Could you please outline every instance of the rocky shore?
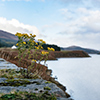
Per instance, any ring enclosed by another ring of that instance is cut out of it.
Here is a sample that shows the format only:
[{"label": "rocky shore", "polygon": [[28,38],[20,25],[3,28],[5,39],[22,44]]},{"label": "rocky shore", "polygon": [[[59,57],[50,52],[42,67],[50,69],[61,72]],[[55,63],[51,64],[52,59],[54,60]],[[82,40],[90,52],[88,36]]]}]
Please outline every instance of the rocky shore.
[{"label": "rocky shore", "polygon": [[[13,91],[24,91],[36,93],[46,93],[44,92],[48,91],[48,93],[53,94],[57,96],[57,100],[72,100],[71,98],[67,98],[71,96],[69,95],[65,92],[65,91],[60,88],[55,84],[57,82],[58,83],[59,83],[60,86],[64,87],[64,89],[66,89],[62,84],[61,86],[59,82],[56,81],[53,83],[49,81],[45,80],[41,78],[41,79],[19,79],[21,80],[26,80],[30,82],[31,82],[31,84],[27,84],[20,86],[10,86],[8,82],[7,84],[7,80],[9,79],[5,78],[0,78],[0,93],[6,93],[4,94],[11,93]],[[19,68],[15,65],[1,58],[0,61],[0,69],[7,69],[5,68],[10,69],[14,69],[19,70]],[[4,83],[8,85],[7,86],[3,86],[2,84]],[[17,79],[18,80],[19,80],[18,78],[14,78],[16,82]],[[15,84],[15,82],[13,83],[11,84]],[[20,83],[19,81],[18,83]]]},{"label": "rocky shore", "polygon": [[[41,93],[48,91],[48,93],[53,94],[54,94],[60,98],[66,98],[67,100],[66,95],[63,90],[62,90],[58,87],[57,86],[57,85],[53,83],[49,83],[48,81],[41,79],[24,79],[29,81],[33,83],[29,84],[28,84],[24,86],[1,86],[0,87],[0,93],[6,93],[4,94],[9,93],[12,91],[24,91],[36,93],[40,93],[43,92]],[[1,83],[3,83],[8,79],[6,78],[0,78],[0,86],[1,85]],[[23,80],[22,78],[21,80]]]},{"label": "rocky shore", "polygon": [[[36,84],[27,85],[26,87],[21,86],[21,88],[16,87],[18,88],[16,88],[11,86],[7,86],[10,88],[8,90],[7,87],[2,86],[0,90],[3,90],[4,92],[8,92],[4,90],[7,90],[12,91],[10,90],[14,89],[19,91],[20,89],[23,90],[29,90],[31,91],[30,89],[27,89],[33,87],[33,89],[32,89],[34,92],[34,86],[37,87],[41,88],[39,89],[37,90],[39,90],[38,93],[40,90],[41,89],[41,91],[45,91],[43,89],[45,86],[50,87],[51,90],[48,92],[53,93],[57,93],[58,97],[58,99],[59,100],[68,100],[66,99],[70,97],[70,95],[69,94],[64,91],[66,91],[66,87],[61,84],[57,81],[56,82],[55,78],[51,77],[52,70],[48,69],[46,66],[39,64],[35,64],[33,69],[32,70],[33,73],[35,69],[37,69],[38,73],[42,73],[40,75],[42,79],[39,79],[38,78],[38,82],[42,83],[40,85],[36,86]],[[67,52],[63,51],[65,52],[61,51],[57,51],[53,52],[50,52],[48,59],[51,60],[56,60],[57,58],[66,57],[88,57],[90,56],[86,53],[82,51],[65,51]],[[0,58],[3,58],[8,61],[18,66],[19,67],[20,67],[18,62],[18,58],[15,57],[18,55],[18,51],[17,50],[13,50],[9,48],[0,48]],[[31,64],[31,62],[29,59],[28,61],[26,57],[21,63],[21,66],[25,68]],[[49,81],[52,83],[48,84],[43,84],[47,81]],[[0,79],[2,81],[6,80],[4,79]],[[37,81],[36,79],[32,81]],[[64,98],[63,99],[59,98],[60,97]],[[39,54],[38,57],[40,57]],[[34,53],[34,50],[33,51]]]}]

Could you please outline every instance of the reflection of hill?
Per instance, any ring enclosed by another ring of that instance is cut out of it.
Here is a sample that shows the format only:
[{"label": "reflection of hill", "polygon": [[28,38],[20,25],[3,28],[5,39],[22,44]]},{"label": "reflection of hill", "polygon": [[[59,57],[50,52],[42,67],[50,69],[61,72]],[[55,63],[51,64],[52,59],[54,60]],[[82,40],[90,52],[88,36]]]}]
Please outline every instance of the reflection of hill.
[{"label": "reflection of hill", "polygon": [[11,34],[11,33],[0,30],[0,47],[6,46],[4,47],[10,47],[16,43],[18,39],[15,35]]},{"label": "reflection of hill", "polygon": [[61,50],[67,51],[71,50],[69,51],[81,50],[87,52],[89,54],[98,54],[100,51],[92,49],[79,47],[80,46],[69,46],[71,47],[61,48]]}]

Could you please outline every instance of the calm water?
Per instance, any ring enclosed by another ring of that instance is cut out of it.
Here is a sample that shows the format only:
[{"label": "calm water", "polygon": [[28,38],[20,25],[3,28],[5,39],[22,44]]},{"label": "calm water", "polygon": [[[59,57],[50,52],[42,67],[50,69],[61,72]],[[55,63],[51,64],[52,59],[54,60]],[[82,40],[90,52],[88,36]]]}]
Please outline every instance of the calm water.
[{"label": "calm water", "polygon": [[67,87],[67,91],[70,95],[71,93],[72,98],[74,98],[74,100],[100,100],[100,55],[90,55],[93,57],[89,58],[62,58],[57,60],[59,61],[49,61],[47,62],[49,69],[52,69],[53,71],[53,76],[57,76],[58,77],[58,81],[60,82]]},{"label": "calm water", "polygon": [[[72,98],[74,98],[74,100],[100,100],[100,55],[90,55],[93,57],[89,58],[63,58],[59,59],[56,61],[49,61],[47,62],[48,66],[48,68],[53,70],[53,76],[57,76],[58,77],[58,81],[64,85],[66,86],[67,90],[68,93],[71,94]],[[8,62],[4,60],[3,62],[1,57],[0,59],[0,69],[9,68],[15,69],[19,68],[15,65]]]}]

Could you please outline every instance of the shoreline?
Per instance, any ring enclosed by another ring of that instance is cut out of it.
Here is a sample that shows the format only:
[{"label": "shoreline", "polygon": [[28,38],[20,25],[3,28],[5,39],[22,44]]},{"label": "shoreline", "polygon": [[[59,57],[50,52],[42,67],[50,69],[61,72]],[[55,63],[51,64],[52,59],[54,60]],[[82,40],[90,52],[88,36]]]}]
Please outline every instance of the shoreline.
[{"label": "shoreline", "polygon": [[[47,86],[48,87],[49,86],[52,89],[50,90],[51,93],[54,92],[54,94],[57,93],[58,96],[60,96],[60,97],[57,97],[57,100],[62,100],[61,98],[63,98],[63,99],[66,98],[65,100],[67,100],[67,98],[68,98],[68,100],[72,100],[72,99],[70,99],[70,98],[66,97],[66,93],[63,90],[56,85],[56,83],[53,83],[43,79],[33,79],[34,82],[33,83],[37,81],[37,83],[40,83],[41,85],[37,85],[37,86],[35,86],[35,87],[33,86],[33,90],[34,88],[38,88],[39,91],[41,89],[41,87]],[[14,87],[12,87],[11,86],[9,87],[10,90],[9,91],[7,86],[6,87],[3,86],[3,88],[2,87],[0,87],[1,89],[0,89],[0,92],[4,91],[5,93],[8,93],[11,92],[12,89],[19,91],[19,90],[24,90],[25,91],[25,89],[24,89],[25,87],[22,87],[22,89],[19,88],[14,88]],[[8,80],[6,78],[0,78],[0,84],[1,84],[1,82],[5,82],[5,80]],[[33,91],[31,90],[32,89],[32,85],[30,85],[31,88],[30,88],[30,91]],[[3,61],[3,59],[1,58],[1,63]],[[26,90],[28,90],[29,87],[26,87],[27,88]],[[27,80],[31,80],[32,81],[32,79],[27,79]],[[38,92],[34,90],[34,92]],[[6,62],[6,60],[4,60]],[[8,61],[7,63],[9,63]],[[44,91],[42,90],[42,91]],[[11,63],[12,64],[12,63]],[[10,79],[11,80],[11,79]],[[25,79],[26,80],[26,79]],[[29,85],[28,85],[29,86]],[[40,88],[39,87],[40,87]],[[52,90],[52,91],[51,91]],[[55,91],[55,92],[54,92]],[[57,92],[58,91],[58,92]]]},{"label": "shoreline", "polygon": [[[50,52],[49,59],[50,60],[57,60],[55,59],[60,58],[64,57],[62,58],[69,57],[67,58],[72,57],[70,58],[75,57],[90,57],[88,54],[82,51],[76,51],[72,52],[74,51],[70,51],[64,52],[66,51],[62,52],[64,51],[56,51],[54,52]],[[48,67],[47,67],[43,65],[41,65],[39,64],[38,70],[41,74],[42,71],[42,73],[41,77],[45,80],[50,81],[55,84],[61,89],[63,90],[66,95],[67,98],[71,96],[66,92],[66,87],[61,84],[52,77],[51,76],[52,70],[49,70]],[[7,61],[8,61],[18,66],[19,67],[18,60],[19,59],[14,57],[18,54],[17,50],[11,49],[5,48],[7,49],[3,48],[0,48],[0,57],[6,60]],[[26,67],[29,66],[31,62],[31,61],[26,60],[28,59],[24,59],[21,64],[21,66],[24,66],[24,68],[28,68]],[[35,68],[36,68],[37,64],[36,64],[33,70],[33,73]]]}]

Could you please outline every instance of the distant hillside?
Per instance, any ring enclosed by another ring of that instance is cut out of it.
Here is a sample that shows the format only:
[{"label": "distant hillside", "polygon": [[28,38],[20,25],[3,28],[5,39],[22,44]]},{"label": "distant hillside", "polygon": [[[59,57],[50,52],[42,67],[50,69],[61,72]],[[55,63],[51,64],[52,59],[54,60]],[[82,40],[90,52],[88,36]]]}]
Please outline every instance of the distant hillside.
[{"label": "distant hillside", "polygon": [[1,30],[0,31],[0,47],[11,47],[13,45],[17,43],[18,39],[16,36],[8,32]]},{"label": "distant hillside", "polygon": [[65,48],[61,47],[61,50],[67,51],[65,50],[71,51],[80,50],[84,51],[89,54],[99,54],[100,52],[100,51],[92,49],[79,47],[80,46],[69,46],[71,47],[67,47]]}]

